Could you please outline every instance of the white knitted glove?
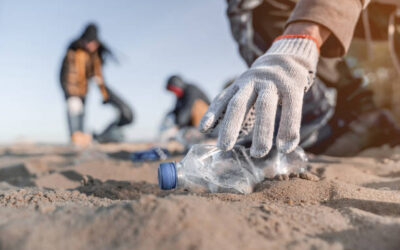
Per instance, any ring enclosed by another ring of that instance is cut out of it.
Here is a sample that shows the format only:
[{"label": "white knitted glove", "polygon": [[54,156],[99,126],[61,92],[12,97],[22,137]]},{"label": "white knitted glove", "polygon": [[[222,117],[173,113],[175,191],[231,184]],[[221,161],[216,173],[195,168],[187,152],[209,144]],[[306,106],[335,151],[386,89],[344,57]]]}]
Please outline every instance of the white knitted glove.
[{"label": "white knitted glove", "polygon": [[224,150],[232,149],[242,129],[248,127],[252,120],[251,115],[253,105],[255,109],[255,120],[251,150],[251,156],[260,158],[268,154],[272,146],[275,119],[278,102],[282,104],[282,113],[276,143],[277,147],[281,152],[288,153],[294,150],[299,143],[303,100],[304,93],[308,90],[313,82],[319,55],[318,45],[312,37],[300,35],[279,37],[272,45],[268,51],[254,62],[250,69],[245,72],[228,88],[215,98],[201,121],[200,130],[205,133],[209,132],[218,125],[218,120],[222,121],[219,128],[218,146]]}]

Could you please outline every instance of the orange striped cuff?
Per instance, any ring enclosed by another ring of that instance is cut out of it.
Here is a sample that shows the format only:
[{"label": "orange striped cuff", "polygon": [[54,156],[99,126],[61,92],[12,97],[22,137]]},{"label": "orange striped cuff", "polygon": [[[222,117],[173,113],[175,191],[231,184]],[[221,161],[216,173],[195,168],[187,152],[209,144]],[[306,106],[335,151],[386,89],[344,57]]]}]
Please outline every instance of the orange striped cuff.
[{"label": "orange striped cuff", "polygon": [[315,37],[308,35],[299,34],[295,35],[282,35],[277,37],[274,41],[280,40],[282,39],[299,38],[312,40],[316,45],[319,52],[320,52],[320,44],[319,46],[317,39]]}]

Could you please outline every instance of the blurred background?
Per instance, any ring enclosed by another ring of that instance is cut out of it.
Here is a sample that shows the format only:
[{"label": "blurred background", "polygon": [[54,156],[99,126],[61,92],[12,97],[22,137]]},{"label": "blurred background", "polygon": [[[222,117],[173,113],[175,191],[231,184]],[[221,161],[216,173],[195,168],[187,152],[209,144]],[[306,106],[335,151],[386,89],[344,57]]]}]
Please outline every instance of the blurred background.
[{"label": "blurred background", "polygon": [[[0,105],[1,109],[0,122],[1,126],[0,143],[4,144],[17,141],[31,141],[47,143],[68,143],[68,133],[65,110],[65,101],[59,84],[59,73],[63,57],[70,42],[79,36],[88,22],[96,22],[100,28],[99,37],[116,55],[119,60],[119,65],[109,60],[103,69],[106,84],[113,88],[123,99],[133,107],[137,118],[134,125],[127,127],[125,133],[130,141],[150,140],[155,137],[162,119],[167,111],[173,108],[174,96],[165,90],[165,82],[168,76],[175,73],[180,74],[190,82],[199,84],[210,97],[214,97],[221,89],[225,81],[238,74],[246,68],[237,52],[237,48],[231,36],[226,15],[226,1],[205,0],[201,1],[180,1],[176,0],[162,1],[137,1],[121,0],[117,1],[93,0],[22,1],[2,0],[0,4],[0,76],[1,92]],[[100,131],[111,120],[115,114],[110,107],[102,106],[100,92],[93,82],[90,87],[86,108],[87,114],[85,127],[90,131]]]},{"label": "blurred background", "polygon": [[372,53],[368,57],[368,44],[364,41],[355,39],[351,47],[347,57],[353,66],[354,74],[367,77],[369,81],[369,86],[374,93],[373,98],[378,107],[384,108],[392,111],[393,114],[397,120],[398,124],[400,124],[400,81],[399,76],[394,67],[387,41],[375,42],[370,44]]},{"label": "blurred background", "polygon": [[[219,92],[226,81],[239,74],[246,68],[237,51],[237,46],[232,38],[226,13],[226,1],[205,0],[201,1],[180,1],[176,0],[162,1],[132,1],[124,0],[114,1],[96,0],[21,1],[1,0],[0,5],[0,81],[1,87],[0,144],[19,142],[65,143],[69,141],[65,110],[66,106],[59,82],[59,76],[62,60],[70,43],[80,35],[88,22],[95,22],[99,27],[99,38],[115,53],[119,63],[109,60],[103,69],[106,84],[113,89],[135,110],[135,123],[124,129],[128,141],[153,140],[157,134],[160,123],[166,113],[173,108],[176,98],[165,90],[166,79],[172,74],[180,74],[188,82],[198,84],[211,99]],[[400,122],[400,85],[399,78],[394,69],[386,42],[375,42],[372,47],[373,57],[367,57],[365,42],[355,41],[349,53],[348,60],[352,65],[356,74],[366,76],[369,80],[371,89],[375,92],[374,100],[378,106],[392,111],[398,122]],[[85,126],[88,132],[99,132],[113,119],[115,113],[110,106],[103,106],[100,93],[95,84],[91,83],[86,105]]]}]

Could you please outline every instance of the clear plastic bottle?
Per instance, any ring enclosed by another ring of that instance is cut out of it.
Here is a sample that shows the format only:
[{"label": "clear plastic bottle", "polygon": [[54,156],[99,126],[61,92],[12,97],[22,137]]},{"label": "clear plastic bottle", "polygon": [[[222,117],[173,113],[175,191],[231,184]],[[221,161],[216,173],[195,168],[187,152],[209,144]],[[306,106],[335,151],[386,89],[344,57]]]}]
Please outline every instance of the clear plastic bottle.
[{"label": "clear plastic bottle", "polygon": [[255,185],[267,178],[271,178],[279,174],[303,173],[306,169],[307,161],[307,157],[302,148],[298,147],[292,152],[288,154],[283,154],[273,150],[267,157],[260,159],[251,158],[248,150],[241,146],[235,146],[232,150],[225,152],[219,149],[215,146],[207,145],[194,145],[181,162],[177,163],[171,162],[161,163],[158,172],[158,179],[160,188],[166,190],[182,187],[197,192],[221,192],[240,193],[247,194],[252,192]]}]

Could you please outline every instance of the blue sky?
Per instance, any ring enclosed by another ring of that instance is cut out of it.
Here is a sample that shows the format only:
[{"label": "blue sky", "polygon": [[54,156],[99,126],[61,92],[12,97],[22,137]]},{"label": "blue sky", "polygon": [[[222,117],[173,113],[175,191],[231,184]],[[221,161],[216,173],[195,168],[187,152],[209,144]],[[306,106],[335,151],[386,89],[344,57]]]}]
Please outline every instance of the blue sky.
[{"label": "blue sky", "polygon": [[[245,70],[245,66],[238,54],[236,45],[232,39],[226,15],[226,4],[224,0],[185,1],[181,0],[149,0],[143,1],[121,0],[112,1],[98,0],[57,0],[25,1],[1,0],[0,5],[0,82],[1,86],[0,101],[0,144],[24,139],[40,142],[65,143],[68,139],[66,122],[65,105],[58,79],[61,60],[70,41],[79,36],[86,22],[95,21],[100,27],[100,38],[113,50],[120,60],[120,65],[109,62],[104,69],[106,80],[111,87],[133,106],[136,114],[136,123],[125,131],[130,140],[151,140],[156,136],[160,122],[167,111],[173,108],[175,98],[164,89],[166,78],[171,74],[178,73],[191,82],[199,84],[211,98],[215,97],[225,81]],[[111,107],[101,105],[101,98],[97,88],[93,83],[88,97],[86,126],[89,131],[101,130],[113,117],[114,113]]]}]

